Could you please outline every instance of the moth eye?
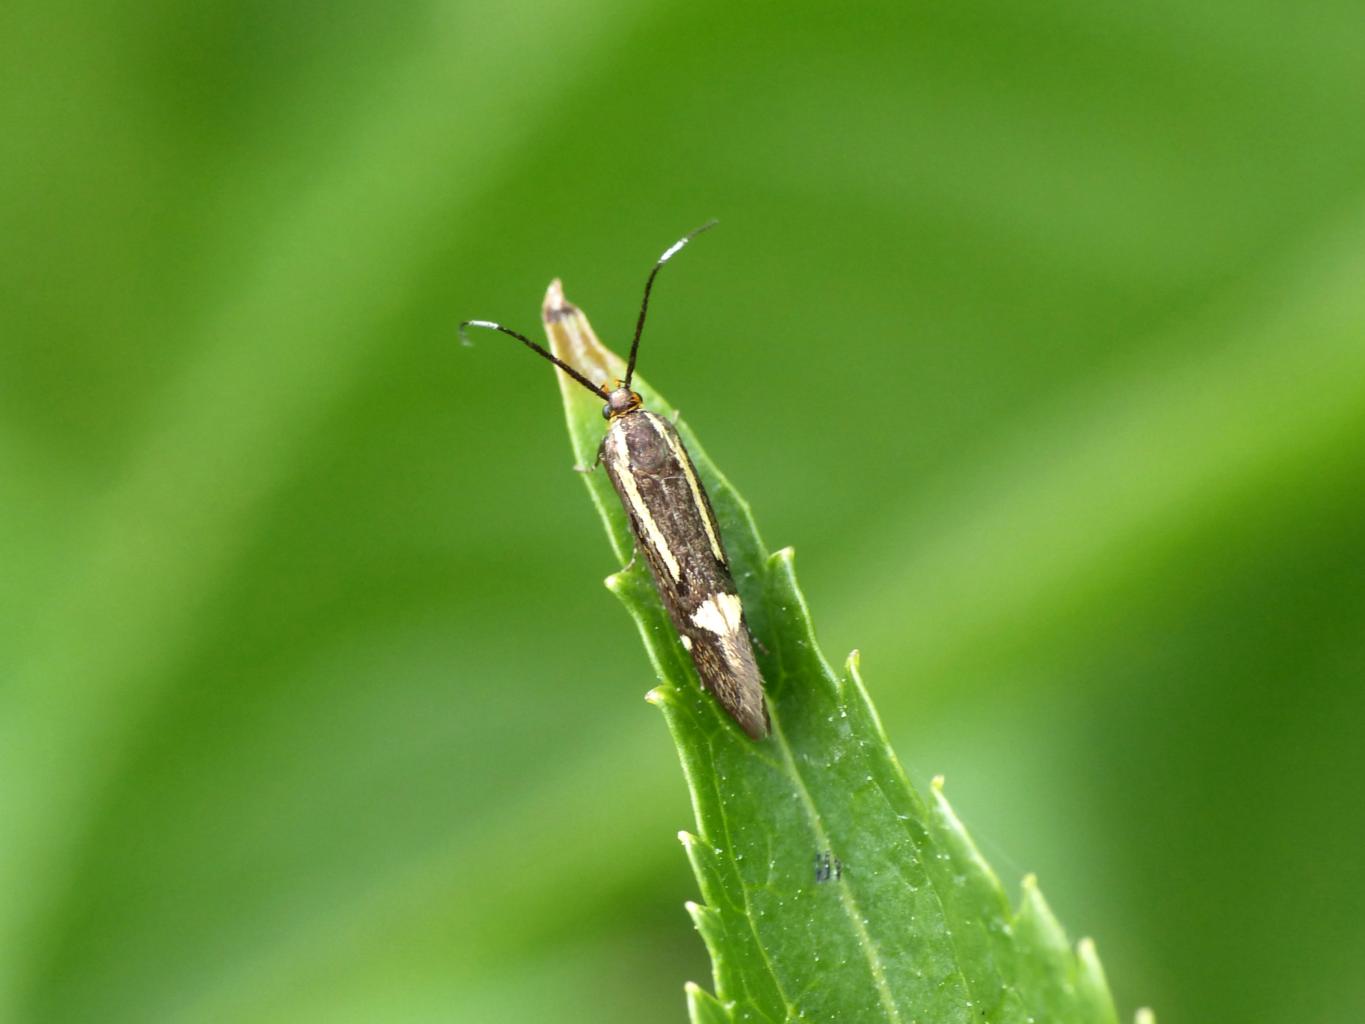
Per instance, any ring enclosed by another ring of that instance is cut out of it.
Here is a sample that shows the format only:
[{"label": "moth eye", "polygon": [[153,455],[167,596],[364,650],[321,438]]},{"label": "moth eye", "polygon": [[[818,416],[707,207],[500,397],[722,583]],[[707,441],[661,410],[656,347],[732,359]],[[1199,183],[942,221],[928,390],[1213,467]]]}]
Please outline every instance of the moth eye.
[{"label": "moth eye", "polygon": [[610,420],[612,411],[610,403],[603,405],[602,412],[603,419]]}]

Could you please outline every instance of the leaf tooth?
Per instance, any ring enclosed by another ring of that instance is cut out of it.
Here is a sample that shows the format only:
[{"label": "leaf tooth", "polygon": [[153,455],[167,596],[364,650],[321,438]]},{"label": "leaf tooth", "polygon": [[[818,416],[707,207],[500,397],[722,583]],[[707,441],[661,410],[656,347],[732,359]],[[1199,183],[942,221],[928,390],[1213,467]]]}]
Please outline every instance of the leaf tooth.
[{"label": "leaf tooth", "polygon": [[1022,880],[1020,905],[1013,922],[1013,936],[1018,955],[1016,982],[1020,992],[1027,993],[1026,1002],[1037,1007],[1070,1005],[1074,1000],[1074,962],[1067,936],[1039,890],[1035,874],[1028,874]]},{"label": "leaf tooth", "polygon": [[1151,1008],[1143,1007],[1136,1010],[1134,1024],[1156,1024],[1156,1016],[1154,1012]]},{"label": "leaf tooth", "polygon": [[787,546],[769,555],[767,561],[770,578],[783,590],[779,596],[789,601],[790,605],[784,605],[784,610],[795,610],[800,623],[805,630],[813,631],[812,623],[801,592],[796,580],[794,566],[795,552],[793,547]]},{"label": "leaf tooth", "polygon": [[935,810],[944,827],[943,835],[967,863],[973,867],[984,882],[1003,893],[1003,887],[994,872],[976,846],[965,827],[952,808],[944,792],[945,779],[941,774],[932,778],[931,787]]},{"label": "leaf tooth", "polygon": [[[691,900],[685,901],[684,906],[712,959],[713,965],[722,963],[726,953],[732,949],[732,945],[723,916],[712,908]],[[719,984],[719,975],[716,980]]]},{"label": "leaf tooth", "polygon": [[815,635],[812,617],[804,595],[796,579],[794,568],[795,553],[793,548],[785,547],[768,556],[767,561],[769,586],[771,590],[769,600],[796,629],[798,641],[804,649],[804,654],[816,662],[825,681],[833,682],[835,677],[819,648]]},{"label": "leaf tooth", "polygon": [[[1020,906],[1014,920],[1014,939],[1018,953],[1017,979],[1021,990],[1031,994],[1029,1002],[1040,1006],[1068,1007],[1077,1019],[1104,1024],[1117,1024],[1116,1010],[1092,940],[1082,938],[1073,951],[1061,926],[1041,893],[1035,875],[1029,874],[1022,881]],[[1150,1024],[1139,1017],[1137,1024]]]},{"label": "leaf tooth", "polygon": [[709,945],[713,939],[718,939],[724,930],[724,922],[721,915],[714,909],[696,901],[690,900],[684,902],[684,906],[697,929],[707,941]]},{"label": "leaf tooth", "polygon": [[[852,703],[856,701],[887,757],[895,766],[895,770],[903,777],[903,772],[895,755],[884,727],[867,691],[860,672],[861,652],[855,648],[849,655],[845,663],[847,682],[841,679],[839,683],[840,698]],[[854,697],[853,701],[849,699],[847,683],[851,683]],[[908,780],[904,780],[906,790],[910,789]]]},{"label": "leaf tooth", "polygon": [[1015,933],[1019,941],[1035,949],[1045,958],[1059,963],[1069,960],[1070,952],[1068,940],[1062,927],[1041,892],[1035,875],[1031,873],[1023,878],[1021,885],[1021,903],[1015,918]]},{"label": "leaf tooth", "polygon": [[714,903],[725,890],[719,859],[710,845],[689,832],[681,831],[677,835],[686,852],[696,877],[704,899]]},{"label": "leaf tooth", "polygon": [[1093,939],[1087,937],[1080,940],[1076,949],[1079,966],[1077,981],[1077,995],[1088,1020],[1117,1024],[1117,1015],[1106,979]]},{"label": "leaf tooth", "polygon": [[648,691],[643,695],[646,702],[661,709],[666,709],[671,705],[676,703],[677,689],[668,682],[662,682]]},{"label": "leaf tooth", "polygon": [[733,1018],[731,1011],[733,1004],[723,1004],[714,996],[693,982],[688,981],[685,985],[690,1024],[732,1024]]},{"label": "leaf tooth", "polygon": [[652,589],[648,583],[642,580],[636,569],[624,568],[606,576],[603,581],[604,586],[633,613],[639,613],[643,607],[647,607],[652,594]]}]

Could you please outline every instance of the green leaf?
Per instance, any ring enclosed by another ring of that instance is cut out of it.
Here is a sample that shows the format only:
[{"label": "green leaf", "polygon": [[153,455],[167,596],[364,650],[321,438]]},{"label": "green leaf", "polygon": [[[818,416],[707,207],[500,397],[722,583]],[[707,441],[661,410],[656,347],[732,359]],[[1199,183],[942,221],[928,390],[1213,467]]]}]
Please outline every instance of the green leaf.
[{"label": "green leaf", "polygon": [[[765,741],[752,742],[701,687],[640,558],[606,580],[635,619],[661,681],[648,698],[662,708],[676,743],[696,813],[696,835],[681,834],[706,902],[687,906],[712,958],[716,998],[688,985],[693,1022],[819,1020],[912,1022],[1114,1022],[1117,1015],[1092,944],[1086,939],[1073,951],[1031,877],[1014,908],[950,807],[936,779],[928,803],[912,789],[887,740],[851,655],[842,674],[833,672],[817,647],[808,608],[795,579],[792,550],[766,551],[747,505],[710,460],[685,422],[677,424],[715,505],[764,674],[774,732]],[[601,345],[581,311],[546,325],[554,353],[592,379],[609,383],[623,375],[624,361]],[[559,374],[572,446],[582,468],[592,467],[603,432],[601,399]],[[617,555],[625,562],[633,549],[628,524],[604,472],[586,472],[585,479]],[[676,417],[676,410],[638,376],[633,383],[656,413]],[[823,881],[815,870],[827,857],[843,869]],[[557,281],[546,295],[546,308],[564,305]]]}]

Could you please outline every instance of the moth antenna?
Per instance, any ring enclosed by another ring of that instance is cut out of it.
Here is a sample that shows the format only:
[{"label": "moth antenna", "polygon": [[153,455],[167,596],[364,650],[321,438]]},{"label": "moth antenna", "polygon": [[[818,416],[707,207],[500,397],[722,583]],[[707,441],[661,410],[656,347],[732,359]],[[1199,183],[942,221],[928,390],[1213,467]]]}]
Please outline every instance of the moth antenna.
[{"label": "moth antenna", "polygon": [[609,392],[591,381],[581,373],[561,360],[543,347],[522,334],[495,322],[479,320],[468,320],[459,324],[459,336],[462,344],[471,345],[465,329],[472,326],[497,331],[516,339],[544,358],[552,362],[574,380],[582,385],[603,399],[609,399]]},{"label": "moth antenna", "polygon": [[648,304],[653,283],[660,269],[689,242],[698,235],[717,225],[719,221],[712,219],[693,230],[665,250],[652,269],[646,281],[642,302],[630,350],[626,373],[623,383],[626,388],[630,387],[636,362],[638,347],[646,317]]}]

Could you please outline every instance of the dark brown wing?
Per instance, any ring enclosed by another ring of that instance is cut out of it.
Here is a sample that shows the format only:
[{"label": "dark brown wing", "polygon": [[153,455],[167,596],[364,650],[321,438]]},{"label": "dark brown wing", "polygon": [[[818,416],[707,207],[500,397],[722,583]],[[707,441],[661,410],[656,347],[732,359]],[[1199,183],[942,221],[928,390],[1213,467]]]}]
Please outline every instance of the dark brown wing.
[{"label": "dark brown wing", "polygon": [[643,553],[668,614],[692,658],[702,682],[752,738],[763,738],[770,730],[761,679],[739,599],[728,566],[717,523],[704,490],[678,434],[666,419],[640,409],[613,419],[598,454],[629,517],[639,550]]}]

